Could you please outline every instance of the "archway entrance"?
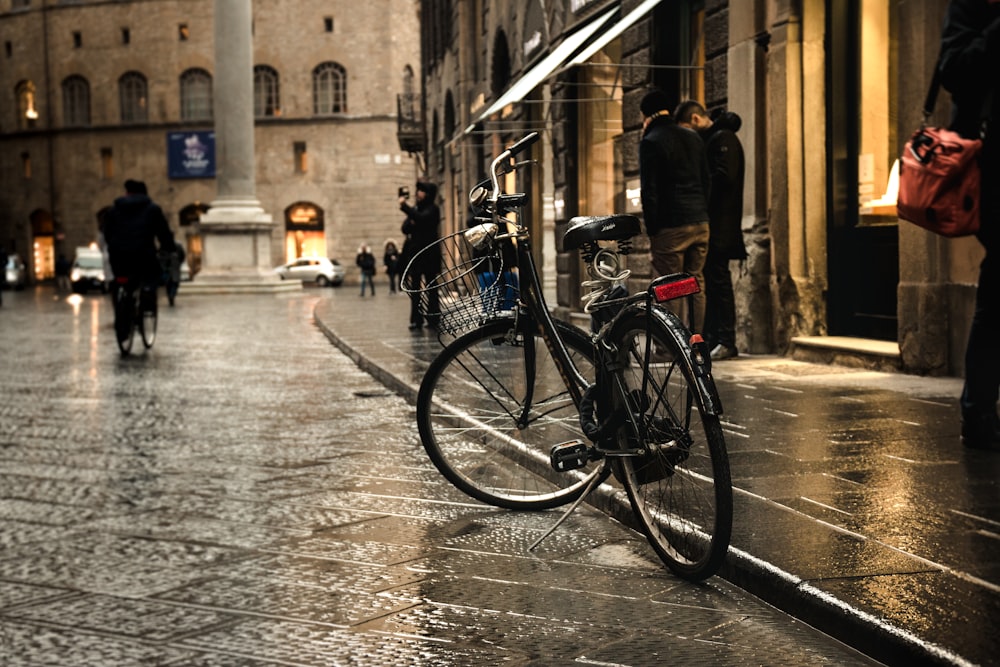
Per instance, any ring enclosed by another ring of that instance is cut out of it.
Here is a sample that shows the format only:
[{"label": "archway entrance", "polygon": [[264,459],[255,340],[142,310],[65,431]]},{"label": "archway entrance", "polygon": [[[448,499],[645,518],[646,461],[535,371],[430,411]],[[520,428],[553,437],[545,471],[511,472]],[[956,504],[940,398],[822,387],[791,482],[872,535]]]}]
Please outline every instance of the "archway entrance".
[{"label": "archway entrance", "polygon": [[309,202],[296,202],[285,209],[285,226],[286,230],[285,241],[285,261],[290,262],[301,257],[315,257],[327,255],[327,249],[324,228],[324,213],[321,208]]}]

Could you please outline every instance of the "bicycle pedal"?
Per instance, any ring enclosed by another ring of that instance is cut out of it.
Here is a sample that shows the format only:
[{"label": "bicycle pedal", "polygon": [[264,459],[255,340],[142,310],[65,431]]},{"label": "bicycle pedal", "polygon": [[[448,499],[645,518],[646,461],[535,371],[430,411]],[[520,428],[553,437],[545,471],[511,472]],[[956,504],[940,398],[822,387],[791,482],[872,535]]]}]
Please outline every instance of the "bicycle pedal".
[{"label": "bicycle pedal", "polygon": [[575,440],[555,445],[550,452],[550,461],[553,468],[557,471],[562,472],[570,470],[582,468],[587,464],[590,458],[590,446],[579,440]]}]

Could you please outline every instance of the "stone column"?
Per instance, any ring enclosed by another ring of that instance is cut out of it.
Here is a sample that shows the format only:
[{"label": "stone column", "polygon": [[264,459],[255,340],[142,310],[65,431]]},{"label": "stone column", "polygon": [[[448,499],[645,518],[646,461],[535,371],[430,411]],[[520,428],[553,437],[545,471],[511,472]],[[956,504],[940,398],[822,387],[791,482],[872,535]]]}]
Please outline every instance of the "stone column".
[{"label": "stone column", "polygon": [[252,0],[214,0],[215,73],[213,81],[217,195],[208,212],[200,219],[203,247],[202,268],[195,281],[185,287],[186,292],[264,292],[302,288],[299,281],[283,282],[272,272],[271,235],[274,225],[271,215],[265,212],[256,197],[253,101]]}]

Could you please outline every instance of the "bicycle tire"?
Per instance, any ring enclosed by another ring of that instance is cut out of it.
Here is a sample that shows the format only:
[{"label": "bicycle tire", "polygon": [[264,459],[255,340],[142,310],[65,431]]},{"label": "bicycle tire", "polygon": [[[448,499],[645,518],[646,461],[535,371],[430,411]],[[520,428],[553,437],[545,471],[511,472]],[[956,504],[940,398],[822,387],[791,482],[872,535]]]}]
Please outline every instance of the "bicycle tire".
[{"label": "bicycle tire", "polygon": [[[704,412],[696,395],[699,389],[689,365],[677,361],[692,353],[687,339],[673,335],[659,316],[673,318],[672,314],[640,310],[616,324],[611,336],[618,351],[619,369],[615,371],[614,402],[629,401],[631,414],[642,414],[642,419],[631,421],[618,431],[618,447],[645,449],[646,455],[617,459],[615,471],[626,491],[638,521],[652,547],[668,568],[685,579],[698,582],[716,573],[724,561],[731,537],[733,502],[730,470],[723,431],[718,415]],[[647,363],[647,335],[663,359]]]},{"label": "bicycle tire", "polygon": [[116,341],[122,356],[128,356],[131,351],[135,327],[135,302],[132,292],[125,286],[120,286],[115,290],[114,307]]},{"label": "bicycle tire", "polygon": [[[549,458],[551,446],[580,437],[579,413],[539,331],[528,339],[521,333],[513,339],[508,335],[516,326],[514,318],[502,318],[466,334],[449,344],[429,366],[420,387],[417,403],[417,416],[421,441],[432,462],[445,478],[466,494],[491,505],[514,510],[544,510],[574,501],[584,492],[590,474],[600,474],[604,480],[611,471],[595,461],[580,469],[558,473],[551,466]],[[588,379],[594,378],[593,349],[588,336],[574,327],[557,321],[558,332],[580,372]],[[526,394],[527,359],[533,350],[536,376],[528,426],[519,429],[518,420]]]},{"label": "bicycle tire", "polygon": [[144,296],[150,300],[148,304],[143,303],[143,296],[140,291],[138,321],[141,338],[146,349],[150,349],[154,344],[156,336],[158,317],[158,311],[155,292]]}]

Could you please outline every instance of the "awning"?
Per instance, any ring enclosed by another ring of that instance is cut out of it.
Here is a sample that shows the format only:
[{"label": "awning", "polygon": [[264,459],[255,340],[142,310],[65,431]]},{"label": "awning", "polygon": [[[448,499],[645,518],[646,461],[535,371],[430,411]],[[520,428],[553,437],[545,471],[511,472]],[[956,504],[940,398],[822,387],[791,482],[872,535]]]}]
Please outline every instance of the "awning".
[{"label": "awning", "polygon": [[581,51],[569,60],[564,69],[586,62],[596,53],[651,11],[662,0],[646,0],[590,43]]},{"label": "awning", "polygon": [[561,66],[600,29],[605,25],[618,10],[613,9],[599,16],[572,34],[529,70],[466,128],[463,134],[469,134],[479,122],[510,104],[520,101]]}]

